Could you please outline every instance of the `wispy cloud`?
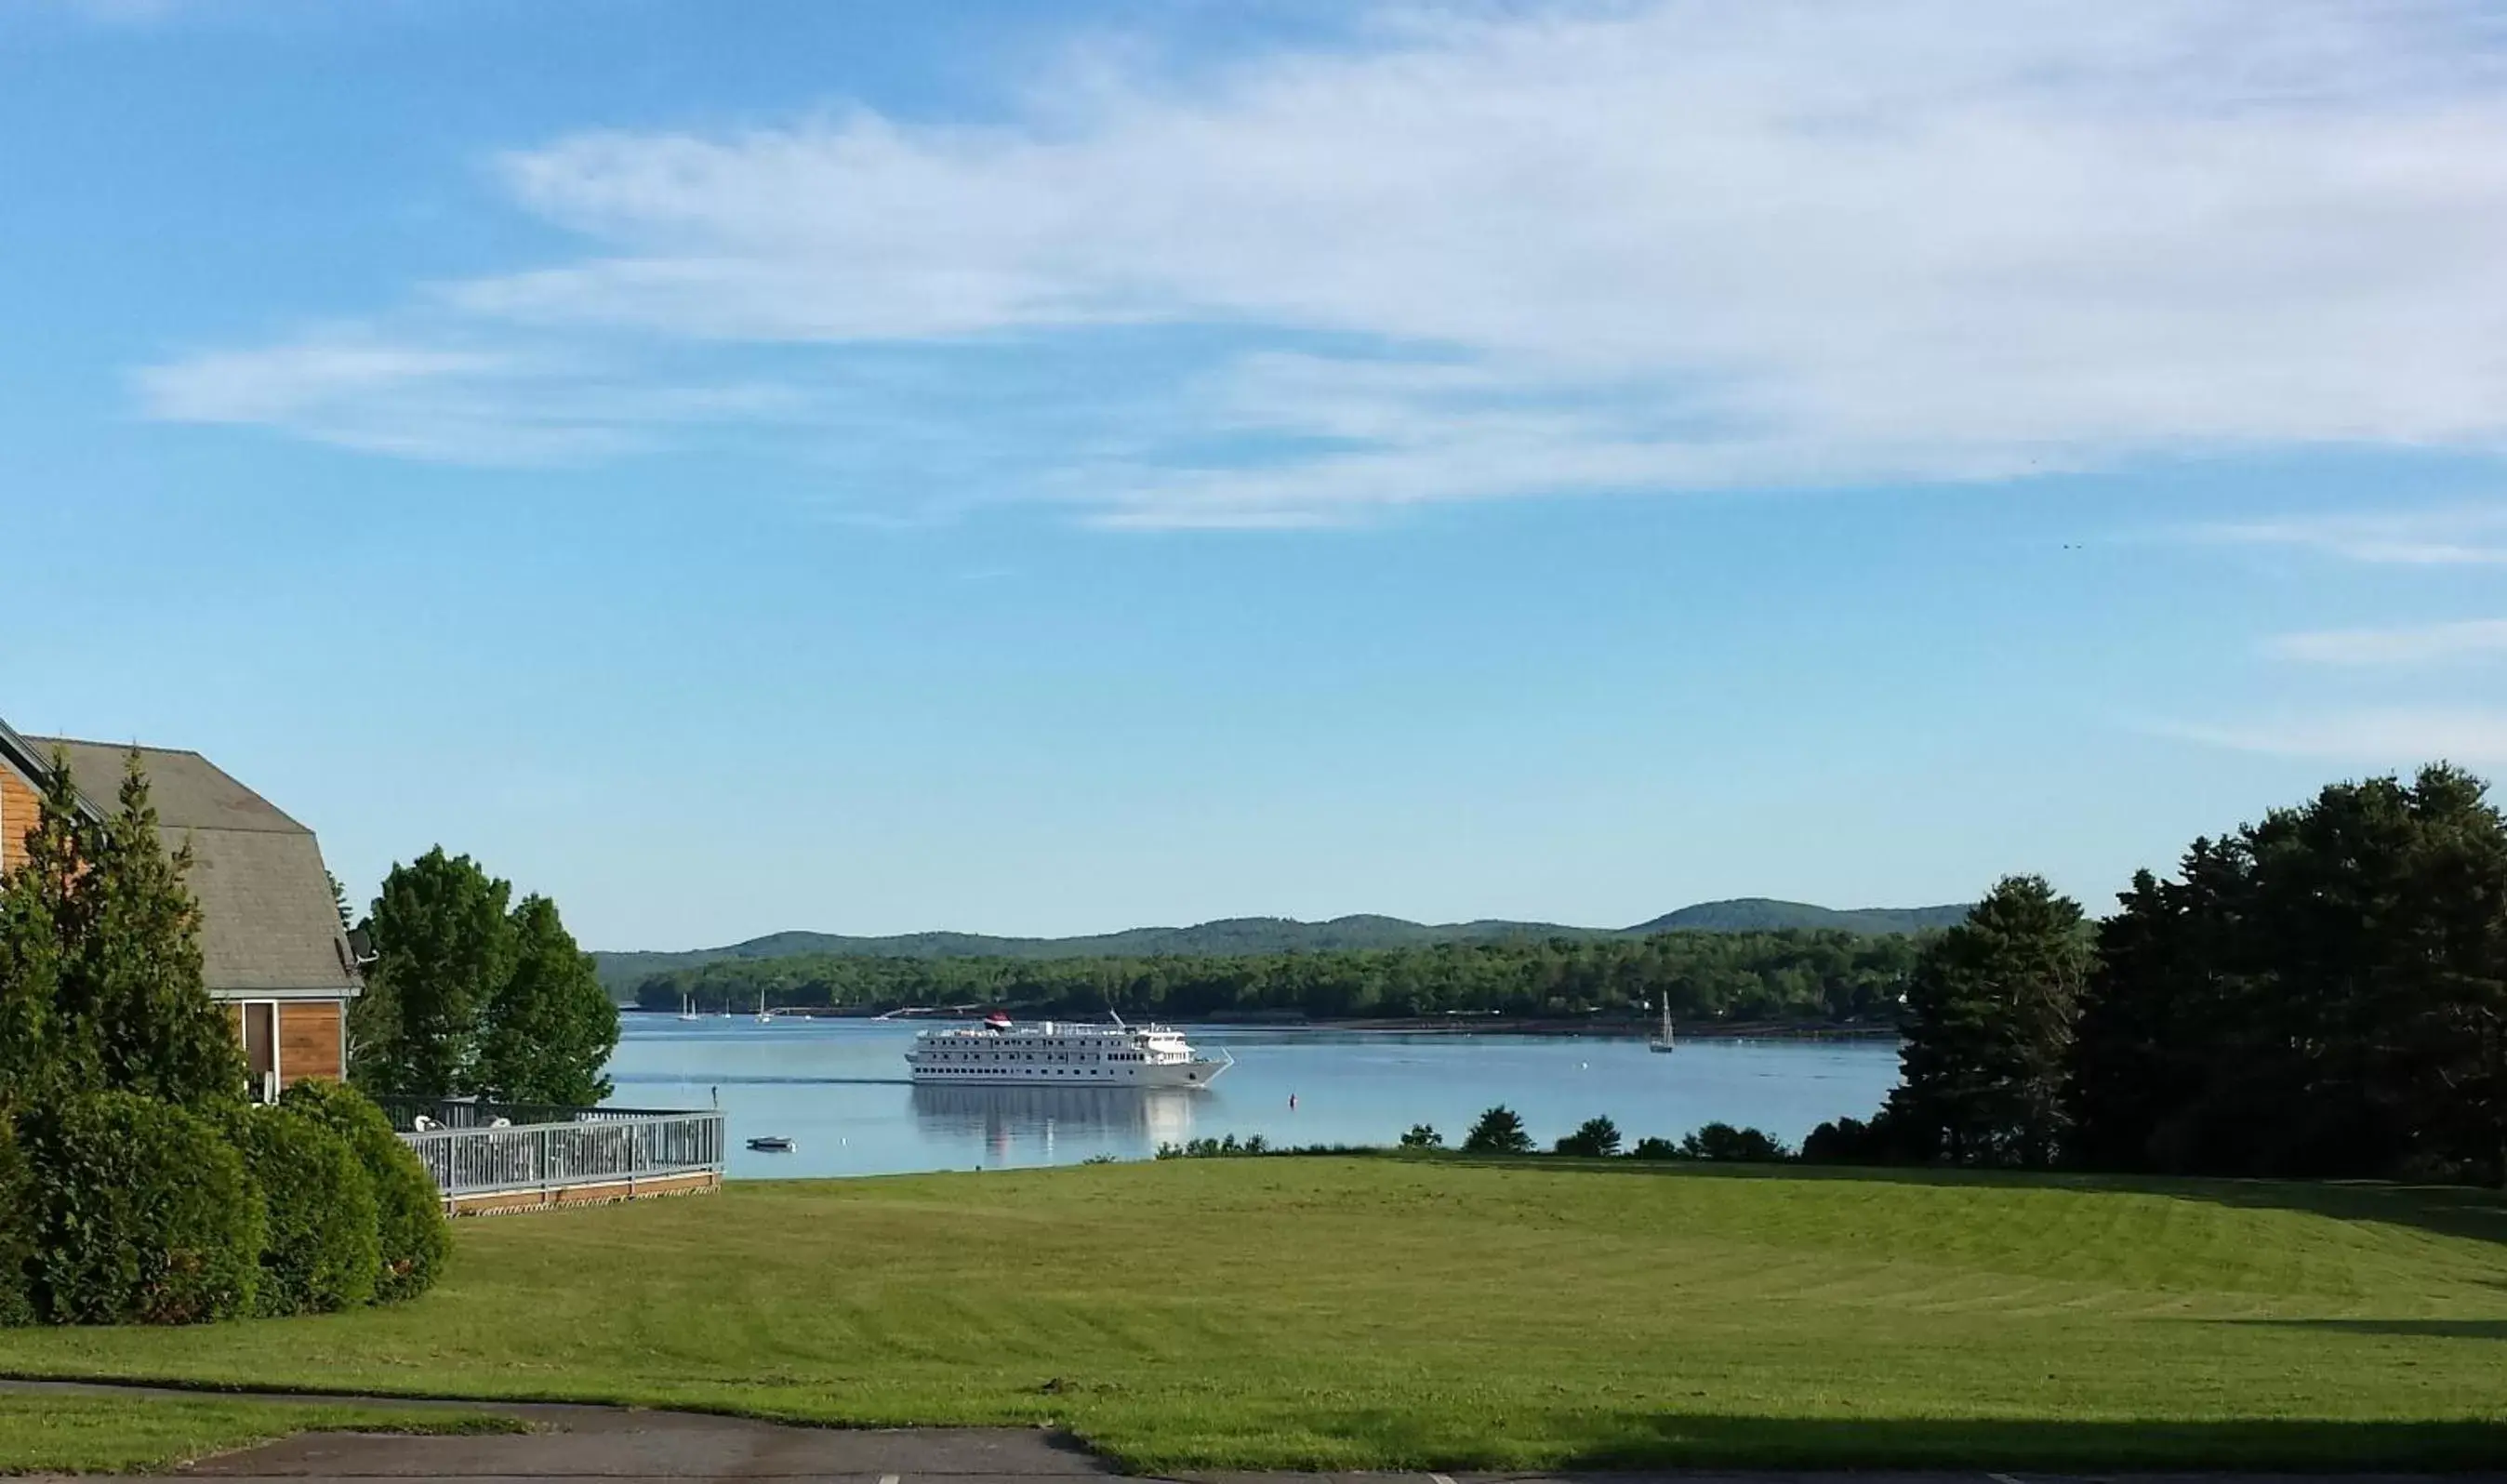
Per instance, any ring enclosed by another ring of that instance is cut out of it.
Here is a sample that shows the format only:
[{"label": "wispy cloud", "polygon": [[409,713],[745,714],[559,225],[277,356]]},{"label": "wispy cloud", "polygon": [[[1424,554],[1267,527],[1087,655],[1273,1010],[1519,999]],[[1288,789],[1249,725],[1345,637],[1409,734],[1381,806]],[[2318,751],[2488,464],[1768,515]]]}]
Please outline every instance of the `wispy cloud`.
[{"label": "wispy cloud", "polygon": [[2226,544],[2286,548],[2361,563],[2428,566],[2507,565],[2507,505],[2456,507],[2439,510],[2347,514],[2201,526],[2191,532],[2197,539]]},{"label": "wispy cloud", "polygon": [[2355,629],[2288,634],[2272,639],[2268,650],[2278,657],[2323,664],[2357,666],[2409,666],[2470,658],[2507,656],[2507,620],[2480,620],[2414,626]]},{"label": "wispy cloud", "polygon": [[[2003,478],[2162,450],[2336,441],[2507,448],[2507,65],[2479,0],[2363,6],[2327,0],[1894,0],[1849,8],[1802,0],[1387,10],[1361,46],[1264,55],[1214,80],[1089,73],[1018,123],[982,128],[905,124],[855,109],[743,133],[597,132],[514,152],[499,170],[521,206],[581,235],[583,257],[432,289],[430,307],[477,335],[636,336],[660,345],[944,344],[972,359],[1115,326],[1191,327],[1210,338],[1204,369],[1166,404],[1177,444],[1109,464],[1074,449],[1042,451],[1105,522],[1135,525],[1277,525],[1335,522],[1423,501],[1717,486]],[[1110,365],[1071,396],[1144,395],[1144,374]],[[1234,431],[1263,445],[1218,457],[1194,444]],[[2448,560],[2439,541],[2366,560]],[[249,420],[308,431],[283,405]],[[342,401],[376,395],[347,375]]]},{"label": "wispy cloud", "polygon": [[37,11],[50,10],[107,23],[141,23],[163,19],[171,15],[183,4],[185,0],[23,0]]},{"label": "wispy cloud", "polygon": [[135,382],[148,415],[167,420],[278,426],[314,442],[430,461],[504,465],[582,462],[650,449],[672,427],[722,421],[811,421],[808,399],[792,387],[770,382],[721,380],[690,385],[616,372],[566,354],[538,355],[400,344],[345,330],[257,349],[207,354],[142,370]]},{"label": "wispy cloud", "polygon": [[2472,766],[2507,763],[2507,711],[2492,709],[2430,709],[2383,708],[2259,722],[2212,723],[2163,723],[2150,731],[2211,746],[2260,754],[2321,759],[2373,767],[2403,768],[2443,759]]}]

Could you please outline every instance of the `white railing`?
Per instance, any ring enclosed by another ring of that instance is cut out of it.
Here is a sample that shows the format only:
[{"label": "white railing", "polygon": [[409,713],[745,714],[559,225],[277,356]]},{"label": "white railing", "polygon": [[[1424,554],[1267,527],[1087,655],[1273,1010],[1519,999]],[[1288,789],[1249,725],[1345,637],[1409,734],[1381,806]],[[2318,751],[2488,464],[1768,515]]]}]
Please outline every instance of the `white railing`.
[{"label": "white railing", "polygon": [[603,1115],[597,1121],[527,1124],[498,1127],[437,1128],[402,1133],[448,1201],[473,1196],[516,1192],[555,1192],[581,1186],[624,1184],[632,1194],[635,1182],[722,1171],[725,1124],[719,1111]]}]

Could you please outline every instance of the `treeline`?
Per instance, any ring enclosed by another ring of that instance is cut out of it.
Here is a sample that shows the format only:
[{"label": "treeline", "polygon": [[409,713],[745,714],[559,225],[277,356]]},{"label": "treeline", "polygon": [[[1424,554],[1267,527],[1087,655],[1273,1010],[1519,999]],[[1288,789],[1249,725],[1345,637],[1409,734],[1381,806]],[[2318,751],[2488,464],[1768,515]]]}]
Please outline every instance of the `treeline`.
[{"label": "treeline", "polygon": [[2032,876],[2006,880],[1958,925],[1926,946],[1909,983],[1900,1085],[1874,1121],[1823,1125],[1804,1145],[1806,1158],[2219,1175],[2507,1181],[2507,824],[2477,777],[2434,765],[2407,783],[2393,777],[2325,787],[2313,801],[2188,848],[2172,878],[2138,873],[2115,913],[2085,937],[2081,908]]},{"label": "treeline", "polygon": [[1731,933],[1671,932],[1641,938],[1449,943],[1384,950],[1224,956],[1050,959],[879,958],[825,956],[722,961],[652,976],[638,986],[636,1003],[648,1010],[753,1010],[762,994],[768,1006],[882,1011],[905,1006],[981,1004],[1050,1015],[1190,1018],[1271,1013],[1326,1020],[1487,1014],[1532,1018],[1648,1012],[1666,998],[1677,1020],[1871,1021],[1892,1018],[1919,955],[1918,939],[1792,930]]}]

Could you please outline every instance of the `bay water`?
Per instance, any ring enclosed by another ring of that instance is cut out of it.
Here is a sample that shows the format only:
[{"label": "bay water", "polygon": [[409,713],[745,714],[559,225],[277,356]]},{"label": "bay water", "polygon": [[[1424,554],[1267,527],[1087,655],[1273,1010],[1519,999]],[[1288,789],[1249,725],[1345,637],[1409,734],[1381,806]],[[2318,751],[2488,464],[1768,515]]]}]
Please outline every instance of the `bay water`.
[{"label": "bay water", "polygon": [[[1413,1123],[1433,1124],[1454,1145],[1486,1106],[1510,1105],[1542,1147],[1594,1114],[1611,1116],[1631,1144],[1649,1135],[1674,1139],[1710,1121],[1759,1127],[1794,1144],[1822,1120],[1871,1115],[1899,1075],[1895,1042],[1691,1039],[1664,1056],[1630,1038],[1219,1027],[1188,1027],[1187,1038],[1203,1056],[1232,1055],[1235,1067],[1202,1091],[911,1085],[903,1058],[916,1032],[936,1023],[741,1016],[683,1021],[672,1015],[629,1012],[610,1067],[616,1106],[723,1109],[731,1176],[743,1178],[820,1176],[1070,1164],[1100,1156],[1148,1158],[1162,1142],[1257,1134],[1274,1144],[1394,1143]],[[749,1152],[745,1140],[766,1136],[793,1140],[792,1153]]]}]

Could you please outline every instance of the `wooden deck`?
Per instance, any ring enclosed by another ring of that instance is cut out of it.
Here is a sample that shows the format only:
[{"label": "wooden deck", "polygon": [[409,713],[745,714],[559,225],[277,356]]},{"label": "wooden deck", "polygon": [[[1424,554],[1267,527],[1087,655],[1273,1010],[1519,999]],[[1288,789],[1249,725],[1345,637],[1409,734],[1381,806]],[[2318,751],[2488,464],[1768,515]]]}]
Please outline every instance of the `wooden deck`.
[{"label": "wooden deck", "polygon": [[723,1118],[720,1112],[610,1108],[585,1109],[510,1106],[460,1101],[427,1103],[383,1099],[403,1138],[427,1168],[451,1214],[486,1214],[710,1191],[721,1184],[724,1149]]}]

